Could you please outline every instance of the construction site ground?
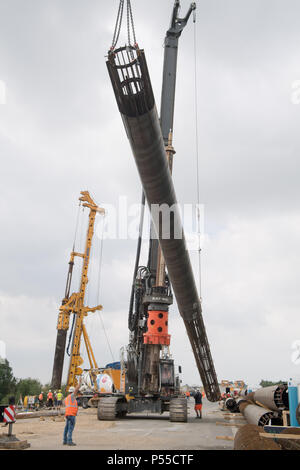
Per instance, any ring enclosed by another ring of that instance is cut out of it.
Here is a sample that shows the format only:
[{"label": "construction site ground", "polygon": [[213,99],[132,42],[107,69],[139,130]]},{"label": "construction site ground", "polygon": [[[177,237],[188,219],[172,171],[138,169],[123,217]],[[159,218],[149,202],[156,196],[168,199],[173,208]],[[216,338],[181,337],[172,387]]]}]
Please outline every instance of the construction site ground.
[{"label": "construction site ground", "polygon": [[211,403],[203,399],[203,413],[202,419],[195,418],[194,401],[191,397],[189,403],[188,423],[173,423],[169,421],[168,412],[162,415],[141,413],[133,415],[114,421],[98,421],[96,408],[83,409],[80,407],[73,436],[76,448],[62,445],[63,432],[65,424],[63,416],[24,419],[18,420],[14,426],[13,433],[21,440],[27,440],[30,444],[30,450],[148,450],[233,450],[233,438],[240,424],[245,423],[242,416],[231,415],[221,411],[218,403]]}]

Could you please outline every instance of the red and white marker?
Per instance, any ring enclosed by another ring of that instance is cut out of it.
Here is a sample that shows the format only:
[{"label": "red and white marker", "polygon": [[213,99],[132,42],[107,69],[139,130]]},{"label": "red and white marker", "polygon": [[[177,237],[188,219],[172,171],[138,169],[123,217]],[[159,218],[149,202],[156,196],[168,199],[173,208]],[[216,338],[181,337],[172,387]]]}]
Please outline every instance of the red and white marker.
[{"label": "red and white marker", "polygon": [[12,405],[6,408],[5,407],[3,414],[4,422],[9,423],[13,423],[16,421],[15,416],[16,416],[15,407]]}]

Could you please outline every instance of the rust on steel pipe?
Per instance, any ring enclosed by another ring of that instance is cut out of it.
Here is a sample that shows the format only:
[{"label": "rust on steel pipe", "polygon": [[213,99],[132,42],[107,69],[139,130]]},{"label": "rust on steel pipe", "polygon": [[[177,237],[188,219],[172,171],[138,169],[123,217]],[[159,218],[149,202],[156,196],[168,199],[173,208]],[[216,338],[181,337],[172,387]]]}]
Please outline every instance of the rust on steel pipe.
[{"label": "rust on steel pipe", "polygon": [[220,391],[203,320],[201,306],[187,249],[172,179],[167,160],[165,147],[145,57],[143,50],[129,46],[117,49],[109,52],[107,65],[119,110],[121,114],[150,210],[155,206],[167,207],[171,213],[168,236],[164,236],[162,224],[160,217],[152,217],[156,232],[158,237],[180,313],[184,321],[204,388],[209,401],[217,401],[220,397]]}]

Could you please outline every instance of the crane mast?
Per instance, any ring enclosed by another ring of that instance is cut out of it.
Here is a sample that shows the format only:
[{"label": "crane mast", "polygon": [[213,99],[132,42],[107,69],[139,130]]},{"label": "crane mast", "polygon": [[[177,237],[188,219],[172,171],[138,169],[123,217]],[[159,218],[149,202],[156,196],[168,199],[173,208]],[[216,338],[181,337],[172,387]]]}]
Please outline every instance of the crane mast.
[{"label": "crane mast", "polygon": [[[52,380],[51,384],[53,388],[60,388],[61,386],[67,331],[68,332],[71,314],[73,314],[72,343],[67,381],[67,390],[71,386],[75,386],[77,382],[76,376],[83,374],[80,366],[83,362],[80,352],[81,344],[81,337],[83,336],[90,365],[90,370],[92,371],[99,368],[98,367],[83,319],[90,313],[102,309],[101,304],[94,307],[85,306],[85,299],[86,289],[88,282],[88,272],[95,220],[97,213],[104,214],[105,210],[97,206],[91,197],[88,191],[82,191],[79,199],[84,207],[89,209],[88,227],[86,237],[84,253],[75,252],[74,248],[70,255],[69,268],[66,285],[65,296],[60,307],[57,326],[57,337],[53,369]],[[82,258],[82,267],[79,292],[70,294],[71,284],[75,257]]]},{"label": "crane mast", "polygon": [[[160,123],[165,146],[167,158],[171,174],[173,169],[173,156],[176,153],[172,145],[173,137],[173,129],[176,85],[177,67],[177,62],[179,39],[184,29],[188,22],[192,12],[196,10],[196,4],[193,2],[190,6],[185,18],[179,18],[178,14],[180,7],[180,1],[176,0],[173,9],[170,26],[166,33],[164,44],[164,55],[163,76],[161,96],[160,119]],[[149,268],[152,273],[156,272],[156,285],[164,285],[164,279],[165,265],[163,257],[157,238],[151,239],[150,236],[149,257]],[[151,223],[151,233],[154,233],[153,221]]]}]

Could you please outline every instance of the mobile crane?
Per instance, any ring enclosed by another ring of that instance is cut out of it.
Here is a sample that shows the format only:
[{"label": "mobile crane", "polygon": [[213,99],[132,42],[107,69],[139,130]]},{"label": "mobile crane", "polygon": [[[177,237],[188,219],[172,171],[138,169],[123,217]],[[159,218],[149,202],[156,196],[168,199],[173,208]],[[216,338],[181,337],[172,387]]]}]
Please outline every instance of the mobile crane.
[{"label": "mobile crane", "polygon": [[[73,322],[70,335],[72,342],[69,367],[67,379],[67,390],[72,386],[76,386],[77,382],[77,376],[81,376],[83,371],[80,367],[84,362],[80,354],[81,338],[83,337],[90,365],[90,372],[93,384],[95,381],[95,375],[99,370],[84,322],[85,317],[91,312],[102,310],[102,306],[98,305],[94,307],[85,306],[85,299],[86,289],[88,282],[88,272],[96,214],[105,214],[105,210],[97,206],[91,197],[88,191],[82,191],[79,200],[83,207],[89,209],[89,216],[84,253],[79,253],[74,251],[74,246],[70,256],[69,267],[67,278],[65,293],[59,312],[57,327],[57,336],[51,385],[55,389],[61,388],[62,377],[67,335],[69,329],[70,317],[73,313]],[[77,257],[82,258],[82,267],[79,291],[70,295],[71,284],[74,265],[74,259]]]},{"label": "mobile crane", "polygon": [[[175,192],[171,176],[173,157],[175,151],[172,145],[178,42],[191,14],[196,8],[196,4],[192,3],[185,17],[179,18],[180,1],[176,0],[173,9],[170,27],[166,33],[160,121],[158,116],[144,52],[136,43],[130,0],[127,0],[128,36],[128,44],[124,47],[116,48],[121,26],[124,1],[121,0],[112,46],[108,54],[107,66],[117,102],[136,163],[143,188],[140,229],[130,302],[128,324],[130,332],[129,343],[121,358],[122,369],[125,373],[125,393],[103,398],[98,403],[98,419],[111,420],[129,413],[144,411],[162,413],[169,410],[171,421],[187,421],[187,401],[180,395],[179,384],[175,377],[174,362],[169,353],[170,337],[168,333],[168,310],[173,301],[172,289],[174,290],[179,310],[184,322],[207,397],[211,401],[217,401],[221,396],[203,320],[201,304],[198,295],[178,211]],[[145,199],[151,209],[153,204],[166,205],[170,208],[175,207],[173,215],[170,219],[170,237],[164,238],[161,218],[152,219],[151,234],[156,233],[158,238],[150,236],[148,262],[147,266],[139,266]],[[134,41],[133,46],[130,39],[130,22]],[[177,238],[178,229],[182,236]]]}]

